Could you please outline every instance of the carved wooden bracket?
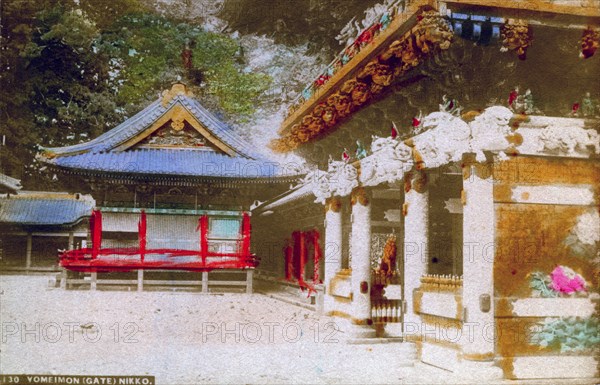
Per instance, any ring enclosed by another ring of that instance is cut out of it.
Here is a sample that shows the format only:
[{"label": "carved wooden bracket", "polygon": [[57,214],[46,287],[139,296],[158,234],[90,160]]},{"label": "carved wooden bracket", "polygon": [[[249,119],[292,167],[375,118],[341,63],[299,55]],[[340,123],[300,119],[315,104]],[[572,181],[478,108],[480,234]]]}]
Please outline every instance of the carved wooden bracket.
[{"label": "carved wooden bracket", "polygon": [[354,205],[359,202],[362,206],[366,206],[370,203],[369,202],[368,196],[366,191],[363,186],[359,186],[352,190],[351,197],[351,204]]},{"label": "carved wooden bracket", "polygon": [[327,198],[325,204],[325,212],[331,211],[337,213],[341,211],[341,209],[342,203],[340,198],[338,197],[330,197],[332,198]]}]

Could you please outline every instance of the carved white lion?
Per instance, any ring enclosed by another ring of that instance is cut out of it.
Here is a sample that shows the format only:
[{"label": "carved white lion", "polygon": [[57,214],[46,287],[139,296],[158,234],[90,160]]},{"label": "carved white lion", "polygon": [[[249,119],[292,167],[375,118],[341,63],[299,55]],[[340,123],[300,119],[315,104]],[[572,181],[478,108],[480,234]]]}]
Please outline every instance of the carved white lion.
[{"label": "carved white lion", "polygon": [[600,140],[598,132],[593,129],[585,129],[578,127],[551,126],[543,129],[539,137],[541,143],[543,147],[541,150],[562,155],[577,155],[588,156],[593,153],[600,154]]},{"label": "carved white lion", "polygon": [[471,150],[476,153],[478,159],[485,158],[482,151],[502,151],[507,149],[511,146],[506,137],[511,134],[510,121],[513,115],[512,111],[505,107],[499,106],[494,106],[488,108],[481,114],[476,117],[469,125],[471,129]]},{"label": "carved white lion", "polygon": [[332,196],[331,192],[329,189],[329,181],[327,172],[316,169],[306,174],[302,184],[308,185],[308,183],[311,187],[311,191],[316,198],[314,202],[324,204],[326,199]]},{"label": "carved white lion", "polygon": [[406,171],[412,167],[412,149],[405,144],[389,137],[385,138],[373,137],[372,150],[372,155],[362,160],[361,161],[361,169],[360,180],[363,185],[368,186],[374,186],[386,182],[393,182],[402,179]]},{"label": "carved white lion", "polygon": [[329,189],[332,195],[341,196],[348,196],[354,188],[358,187],[358,170],[352,165],[342,161],[330,161],[329,164],[328,171]]},{"label": "carved white lion", "polygon": [[423,159],[424,162],[427,167],[438,167],[453,161],[458,161],[462,158],[462,154],[470,151],[469,141],[471,131],[469,125],[461,119],[446,112],[435,112],[423,118],[423,127],[427,130],[421,134],[414,137],[413,141],[416,149]]}]

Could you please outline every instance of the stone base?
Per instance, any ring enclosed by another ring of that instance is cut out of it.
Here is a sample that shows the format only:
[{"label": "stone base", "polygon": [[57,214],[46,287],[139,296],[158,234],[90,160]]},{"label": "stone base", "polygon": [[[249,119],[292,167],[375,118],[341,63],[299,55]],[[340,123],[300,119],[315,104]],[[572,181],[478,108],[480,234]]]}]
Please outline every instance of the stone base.
[{"label": "stone base", "polygon": [[415,362],[418,360],[417,347],[415,343],[411,342],[403,342],[401,345],[402,347],[399,352],[399,354],[400,354],[408,360]]},{"label": "stone base", "polygon": [[484,380],[498,380],[504,377],[502,369],[494,364],[492,361],[476,361],[462,360],[456,369],[455,372],[459,378],[463,379]]},{"label": "stone base", "polygon": [[352,324],[348,331],[349,338],[351,339],[376,338],[376,330],[372,326],[366,325],[360,325]]}]

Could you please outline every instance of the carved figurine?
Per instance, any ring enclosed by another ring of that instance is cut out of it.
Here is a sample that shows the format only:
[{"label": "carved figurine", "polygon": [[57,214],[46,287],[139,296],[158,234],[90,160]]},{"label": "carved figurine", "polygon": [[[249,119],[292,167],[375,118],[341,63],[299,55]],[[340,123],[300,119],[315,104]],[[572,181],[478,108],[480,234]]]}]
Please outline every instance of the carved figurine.
[{"label": "carved figurine", "polygon": [[385,244],[379,270],[387,277],[389,277],[393,275],[396,269],[396,237],[394,234],[390,234]]},{"label": "carved figurine", "polygon": [[571,116],[576,117],[580,116],[579,115],[580,103],[573,103],[571,111]]},{"label": "carved figurine", "polygon": [[395,123],[395,122],[392,121],[391,133],[391,137],[392,139],[396,139],[398,137],[399,133],[398,129]]},{"label": "carved figurine", "polygon": [[323,113],[322,118],[326,125],[330,127],[335,125],[337,122],[337,114],[336,110],[332,107],[330,106],[326,106]]},{"label": "carved figurine", "polygon": [[423,125],[422,121],[423,119],[423,115],[421,110],[419,110],[419,115],[412,118],[412,135],[416,135],[422,132],[423,130]]},{"label": "carved figurine", "polygon": [[350,156],[347,149],[345,147],[344,150],[342,154],[342,158],[343,162],[348,163],[350,159]]},{"label": "carved figurine", "polygon": [[323,129],[324,123],[321,117],[310,114],[311,115],[306,115],[302,120],[302,126],[303,126],[312,133],[317,134]]},{"label": "carved figurine", "polygon": [[343,54],[340,60],[341,60],[342,65],[346,64],[356,55],[357,51],[357,50],[354,44],[349,46],[345,49]]},{"label": "carved figurine", "polygon": [[533,97],[532,93],[530,89],[527,89],[525,94],[524,97],[524,110],[525,114],[533,114],[535,111]]},{"label": "carved figurine", "polygon": [[531,90],[527,89],[524,95],[518,94],[512,104],[511,109],[513,112],[521,114],[532,114],[536,112],[534,104],[533,97]]},{"label": "carved figurine", "polygon": [[352,108],[352,104],[351,100],[349,96],[338,93],[334,93],[328,98],[327,103],[331,107],[335,108],[338,118],[342,118],[346,116],[350,113]]},{"label": "carved figurine", "polygon": [[403,44],[401,40],[394,40],[389,46],[380,56],[381,61],[386,61],[390,59],[395,56],[399,57],[401,53],[402,49],[402,44]]},{"label": "carved figurine", "polygon": [[460,107],[458,102],[454,99],[450,99],[445,95],[443,95],[442,100],[442,104],[439,105],[440,111],[449,113],[455,116],[460,116],[460,113],[462,109],[462,107]]},{"label": "carved figurine", "polygon": [[366,65],[364,69],[360,73],[358,78],[365,78],[370,76],[373,82],[378,85],[387,86],[391,84],[393,76],[393,72],[390,66],[383,64],[379,63],[377,58]]},{"label": "carved figurine", "polygon": [[355,41],[354,45],[359,50],[366,45],[372,42],[374,38],[381,28],[381,25],[378,23],[367,28],[361,32]]},{"label": "carved figurine", "polygon": [[519,95],[519,88],[517,85],[510,93],[508,99],[508,106],[513,112],[515,111],[515,107],[514,104],[517,99]]},{"label": "carved figurine", "polygon": [[580,42],[581,46],[581,50],[580,57],[587,59],[593,56],[598,48],[600,44],[600,31],[595,31],[589,28],[584,31]]},{"label": "carved figurine", "polygon": [[403,63],[401,67],[404,71],[406,71],[418,65],[420,60],[420,55],[418,50],[416,47],[416,41],[414,36],[409,36],[402,41],[400,56],[399,56]]},{"label": "carved figurine", "polygon": [[304,126],[300,126],[297,130],[293,132],[293,133],[298,140],[302,143],[304,143],[308,141],[311,137],[311,131],[305,127]]},{"label": "carved figurine", "polygon": [[374,68],[371,76],[373,83],[383,86],[388,86],[391,84],[393,77],[393,72],[390,67],[390,66],[382,64],[377,64]]},{"label": "carved figurine", "polygon": [[306,100],[310,99],[311,95],[312,97],[313,91],[312,86],[307,86],[302,92],[302,97]]},{"label": "carved figurine", "polygon": [[367,157],[367,151],[363,144],[362,144],[360,140],[357,140],[356,143],[357,144],[357,148],[355,154],[356,159],[362,159],[366,157]]},{"label": "carved figurine", "polygon": [[337,114],[334,108],[330,106],[325,103],[319,103],[313,111],[313,115],[321,118],[324,123],[327,127],[331,127],[337,123]]},{"label": "carved figurine", "polygon": [[355,22],[356,17],[354,17],[344,26],[340,32],[335,38],[339,43],[340,45],[349,46],[353,44],[360,31],[360,29],[357,30],[357,25]]},{"label": "carved figurine", "polygon": [[582,100],[581,105],[581,112],[584,117],[588,117],[595,116],[596,111],[597,107],[591,97],[590,92],[586,92],[585,96]]},{"label": "carved figurine", "polygon": [[416,39],[415,41],[418,48],[424,53],[428,53],[433,50],[436,46],[443,50],[449,49],[453,35],[451,28],[447,21],[435,11],[425,11],[420,16],[420,20],[416,27],[414,35]]},{"label": "carved figurine", "polygon": [[501,52],[505,52],[512,50],[516,52],[520,60],[525,60],[528,47],[532,44],[532,38],[528,24],[526,21],[518,20],[512,20],[503,26],[501,33],[502,45]]},{"label": "carved figurine", "polygon": [[351,96],[352,102],[354,106],[359,106],[365,103],[371,96],[371,94],[368,86],[366,83],[355,80],[354,86],[351,92]]},{"label": "carved figurine", "polygon": [[322,74],[315,80],[314,84],[315,88],[318,88],[325,84],[329,79],[331,77],[327,74]]}]

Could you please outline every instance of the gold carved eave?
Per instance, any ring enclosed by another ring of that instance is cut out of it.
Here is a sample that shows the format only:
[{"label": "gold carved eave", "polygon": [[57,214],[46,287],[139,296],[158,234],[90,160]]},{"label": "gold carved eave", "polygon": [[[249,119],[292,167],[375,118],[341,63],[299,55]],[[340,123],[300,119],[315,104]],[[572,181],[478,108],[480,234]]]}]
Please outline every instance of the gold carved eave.
[{"label": "gold carved eave", "polygon": [[375,37],[371,43],[365,47],[344,66],[338,71],[321,87],[314,92],[314,94],[285,119],[278,132],[281,135],[287,133],[293,125],[299,123],[303,117],[312,111],[316,105],[324,101],[332,94],[341,87],[346,80],[350,79],[372,59],[378,54],[382,46],[389,44],[392,40],[400,35],[405,33],[417,23],[417,15],[425,6],[436,3],[434,0],[419,0],[411,3],[404,12],[393,19],[389,27],[379,35]]},{"label": "gold carved eave", "polygon": [[123,151],[128,149],[141,142],[166,124],[170,122],[176,127],[180,127],[183,129],[184,122],[186,122],[205,138],[207,142],[223,152],[231,156],[235,156],[235,151],[215,136],[205,127],[183,106],[179,104],[176,104],[146,129],[134,137],[121,144],[114,149],[117,151]]},{"label": "gold carved eave", "polygon": [[[519,18],[524,18],[540,12],[561,15],[583,17],[600,18],[600,1],[596,0],[496,0],[448,0],[444,2],[450,7],[454,5],[465,6],[492,7],[505,11],[518,13]],[[507,16],[504,12],[501,16],[505,17]],[[522,13],[527,11],[528,15]]]},{"label": "gold carved eave", "polygon": [[271,148],[277,152],[290,152],[308,142],[314,141],[336,130],[347,118],[384,95],[382,91],[390,85],[397,84],[411,68],[415,67],[436,50],[448,48],[450,39],[442,22],[437,23],[432,15],[446,14],[446,10],[467,12],[476,11],[510,20],[514,18],[533,25],[538,24],[567,28],[584,28],[600,25],[600,0],[574,0],[569,4],[567,0],[451,0],[447,1],[425,0],[407,1],[408,5],[401,13],[395,15],[388,27],[377,35],[344,65],[339,68],[321,85],[316,85],[310,97],[301,100],[291,107],[290,112],[278,130],[280,138],[271,142]]}]

